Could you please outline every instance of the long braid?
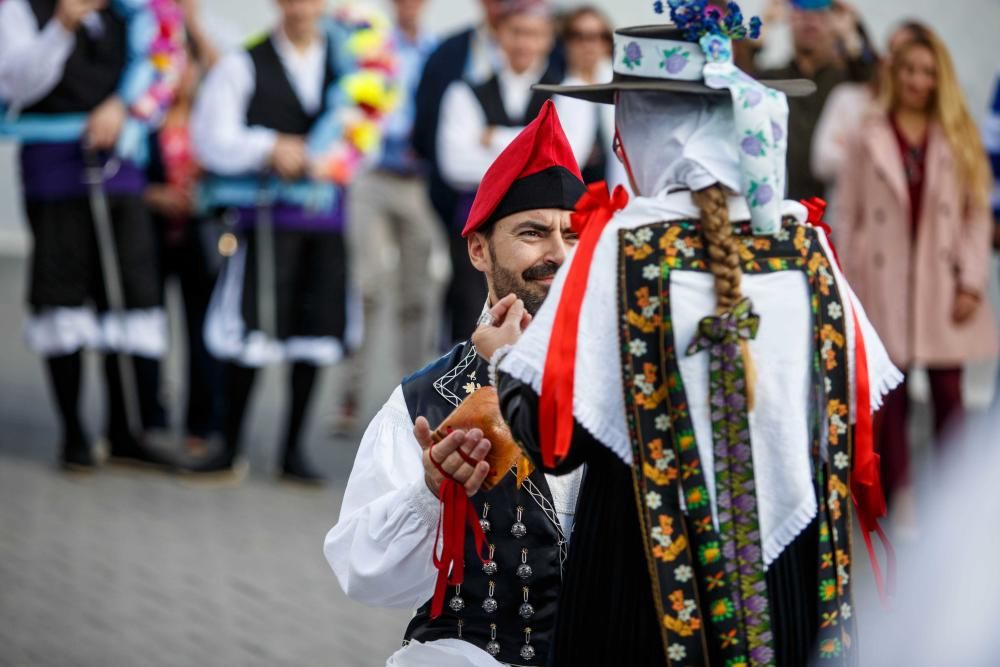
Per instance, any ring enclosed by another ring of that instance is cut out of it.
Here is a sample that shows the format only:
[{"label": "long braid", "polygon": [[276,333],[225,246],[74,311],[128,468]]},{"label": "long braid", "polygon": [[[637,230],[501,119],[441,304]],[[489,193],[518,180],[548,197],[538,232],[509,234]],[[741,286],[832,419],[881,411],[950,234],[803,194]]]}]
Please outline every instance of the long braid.
[{"label": "long braid", "polygon": [[[700,210],[701,231],[705,241],[709,268],[713,275],[716,297],[716,314],[722,314],[730,309],[743,298],[741,287],[742,277],[739,253],[739,241],[733,234],[728,208],[727,196],[719,184],[715,184],[706,188],[692,193],[693,200]],[[752,409],[755,397],[756,371],[750,354],[748,341],[741,339],[741,345],[746,383],[748,406]]]},{"label": "long braid", "polygon": [[717,314],[721,314],[736,304],[742,297],[741,287],[742,271],[739,263],[738,240],[733,236],[726,195],[720,186],[716,184],[702,190],[694,192],[692,196],[701,213],[701,228],[706,244],[707,253],[709,258],[709,267],[715,278],[715,289],[717,300]]}]

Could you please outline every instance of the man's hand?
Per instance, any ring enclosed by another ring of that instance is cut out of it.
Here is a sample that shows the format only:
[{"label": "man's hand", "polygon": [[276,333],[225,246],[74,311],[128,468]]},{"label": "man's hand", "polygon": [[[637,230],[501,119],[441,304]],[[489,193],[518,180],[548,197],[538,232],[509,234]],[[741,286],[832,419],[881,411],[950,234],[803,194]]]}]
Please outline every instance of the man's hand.
[{"label": "man's hand", "polygon": [[982,298],[979,294],[959,289],[956,295],[953,307],[952,318],[956,324],[962,324],[968,320],[974,315],[980,304]]},{"label": "man's hand", "polygon": [[107,4],[107,0],[59,0],[54,16],[68,32],[75,32],[86,15],[93,11],[101,9]]},{"label": "man's hand", "polygon": [[516,343],[532,318],[525,308],[523,302],[512,293],[499,300],[489,311],[492,318],[493,324],[483,324],[472,335],[471,339],[478,352],[484,359],[490,360],[498,348]]},{"label": "man's hand", "polygon": [[308,164],[306,144],[303,138],[291,135],[279,134],[272,150],[271,159],[271,165],[281,178],[288,180],[299,178],[305,174]]},{"label": "man's hand", "polygon": [[194,207],[194,201],[192,193],[188,190],[161,184],[154,184],[147,187],[145,194],[145,200],[151,209],[167,218],[174,219],[187,217],[191,215]]},{"label": "man's hand", "polygon": [[125,104],[117,95],[112,95],[92,110],[88,118],[84,133],[84,141],[87,148],[94,150],[110,150],[114,148],[126,119],[127,111]]},{"label": "man's hand", "polygon": [[[435,496],[439,496],[440,488],[445,478],[438,466],[451,478],[464,486],[468,496],[472,496],[478,491],[489,472],[489,464],[484,459],[492,446],[479,429],[473,429],[469,431],[455,430],[437,444],[432,444],[431,429],[425,417],[418,417],[415,422],[413,432],[422,450],[422,460],[425,473],[425,481],[428,487]],[[465,454],[475,465],[466,462],[459,450]]]},{"label": "man's hand", "polygon": [[830,23],[834,33],[845,52],[851,59],[859,56],[864,46],[858,28],[858,14],[856,9],[846,2],[839,0],[833,4],[830,16]]}]

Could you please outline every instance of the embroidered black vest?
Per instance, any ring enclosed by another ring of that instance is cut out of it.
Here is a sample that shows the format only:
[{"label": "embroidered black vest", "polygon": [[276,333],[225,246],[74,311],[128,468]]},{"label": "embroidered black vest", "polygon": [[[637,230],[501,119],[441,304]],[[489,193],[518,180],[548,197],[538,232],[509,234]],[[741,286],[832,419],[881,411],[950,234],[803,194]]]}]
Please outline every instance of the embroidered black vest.
[{"label": "embroidered black vest", "polygon": [[[538,91],[533,91],[523,116],[519,118],[511,118],[505,108],[497,74],[481,84],[472,86],[473,92],[482,107],[488,126],[519,127],[529,124],[538,114],[544,102],[549,98],[551,94]],[[559,83],[560,79],[556,75],[555,69],[550,66],[537,83]]]},{"label": "embroidered black vest", "polygon": [[[434,621],[429,616],[430,601],[421,606],[407,628],[404,639],[425,642],[448,638],[461,638],[491,653],[500,662],[516,665],[546,665],[552,637],[567,545],[544,474],[536,470],[517,488],[515,474],[508,474],[500,484],[489,491],[476,494],[472,500],[480,516],[488,520],[487,541],[492,547],[496,571],[489,575],[477,556],[470,536],[465,549],[465,583],[447,592],[444,614]],[[488,363],[480,357],[470,342],[456,346],[449,354],[402,381],[403,396],[412,419],[423,415],[434,428],[466,397],[488,380]],[[525,534],[517,538],[511,531],[517,521],[519,508]]]},{"label": "embroidered black vest", "polygon": [[[125,68],[127,47],[126,25],[123,19],[108,8],[99,11],[101,30],[93,32],[85,25],[81,25],[75,33],[75,44],[65,64],[60,81],[45,97],[24,109],[24,113],[58,114],[89,112],[114,93]],[[28,0],[40,28],[45,26],[54,16],[57,0]]]},{"label": "embroidered black vest", "polygon": [[265,40],[249,48],[248,53],[254,65],[255,77],[254,93],[248,105],[246,117],[246,124],[266,127],[285,134],[306,135],[327,106],[326,92],[338,77],[330,64],[328,43],[324,53],[325,70],[321,106],[312,114],[305,111],[290,81],[273,43],[273,36]]}]

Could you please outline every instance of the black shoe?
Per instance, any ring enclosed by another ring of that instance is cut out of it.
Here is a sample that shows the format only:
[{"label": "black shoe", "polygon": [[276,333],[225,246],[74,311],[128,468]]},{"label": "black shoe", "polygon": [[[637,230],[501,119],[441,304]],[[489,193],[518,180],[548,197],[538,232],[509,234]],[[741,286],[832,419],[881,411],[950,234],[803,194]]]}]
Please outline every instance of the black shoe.
[{"label": "black shoe", "polygon": [[170,471],[174,470],[176,466],[175,462],[171,460],[164,455],[147,447],[131,441],[123,442],[112,441],[108,458],[108,464],[157,468]]},{"label": "black shoe", "polygon": [[302,457],[297,456],[285,460],[282,469],[280,477],[283,481],[286,481],[315,486],[325,485],[326,481],[326,477],[309,466]]},{"label": "black shoe", "polygon": [[211,484],[238,484],[246,477],[248,470],[248,465],[244,459],[235,457],[226,451],[217,451],[216,453],[203,457],[189,457],[180,465],[179,470],[184,477],[184,481],[199,482],[205,482]]},{"label": "black shoe", "polygon": [[93,448],[88,442],[82,442],[78,443],[63,443],[60,465],[65,471],[79,472],[91,472],[97,469],[98,465],[96,456]]}]

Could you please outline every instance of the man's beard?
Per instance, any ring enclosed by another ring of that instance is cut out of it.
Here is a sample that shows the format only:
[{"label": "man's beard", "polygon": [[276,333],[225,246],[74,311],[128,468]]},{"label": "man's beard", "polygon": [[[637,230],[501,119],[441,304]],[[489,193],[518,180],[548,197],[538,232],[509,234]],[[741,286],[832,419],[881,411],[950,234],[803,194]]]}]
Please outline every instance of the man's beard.
[{"label": "man's beard", "polygon": [[524,304],[527,311],[534,316],[542,305],[549,291],[549,286],[535,281],[555,275],[559,268],[557,264],[550,262],[543,262],[528,269],[519,276],[514,272],[499,266],[494,259],[494,268],[491,275],[494,290],[498,299],[510,293],[515,294]]}]

